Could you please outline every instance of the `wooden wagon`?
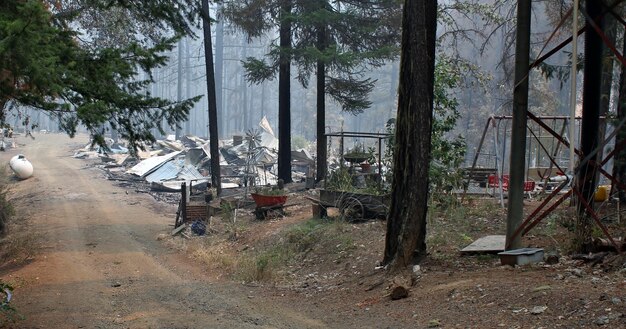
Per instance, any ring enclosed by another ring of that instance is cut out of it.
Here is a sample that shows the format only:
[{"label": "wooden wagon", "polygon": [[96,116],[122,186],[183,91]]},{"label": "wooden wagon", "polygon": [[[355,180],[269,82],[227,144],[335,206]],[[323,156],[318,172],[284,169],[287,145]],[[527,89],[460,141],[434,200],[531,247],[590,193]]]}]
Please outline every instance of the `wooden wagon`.
[{"label": "wooden wagon", "polygon": [[390,199],[389,195],[377,195],[361,193],[339,191],[320,189],[320,194],[319,199],[309,198],[320,206],[320,215],[323,217],[327,216],[327,208],[333,207],[339,209],[341,218],[347,221],[357,221],[366,219],[385,218],[388,212],[390,203]]}]

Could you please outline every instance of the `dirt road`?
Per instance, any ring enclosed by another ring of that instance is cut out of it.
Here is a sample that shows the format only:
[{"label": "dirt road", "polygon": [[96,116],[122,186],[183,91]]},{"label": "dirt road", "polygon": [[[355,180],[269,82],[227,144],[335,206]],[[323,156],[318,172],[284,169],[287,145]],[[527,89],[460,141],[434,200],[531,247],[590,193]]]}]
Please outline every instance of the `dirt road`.
[{"label": "dirt road", "polygon": [[36,140],[19,140],[26,145],[0,154],[0,161],[6,164],[11,156],[22,152],[34,164],[35,176],[25,181],[15,182],[12,193],[18,208],[28,219],[23,228],[33,231],[39,248],[35,256],[27,265],[2,271],[2,279],[15,285],[13,304],[25,318],[14,326],[24,328],[237,328],[261,327],[296,328],[325,327],[324,323],[300,313],[276,307],[254,294],[253,288],[211,281],[183,256],[165,247],[157,238],[161,234],[169,232],[174,209],[161,207],[149,196],[126,191],[97,176],[103,175],[97,170],[84,167],[86,162],[69,157],[74,146],[86,143],[85,137],[71,140],[63,134],[36,135]]}]

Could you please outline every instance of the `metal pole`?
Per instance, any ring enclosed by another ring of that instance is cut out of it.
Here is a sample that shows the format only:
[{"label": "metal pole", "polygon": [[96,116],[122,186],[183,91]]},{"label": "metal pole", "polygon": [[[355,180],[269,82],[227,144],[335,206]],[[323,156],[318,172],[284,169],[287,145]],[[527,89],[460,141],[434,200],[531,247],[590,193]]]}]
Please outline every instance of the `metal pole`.
[{"label": "metal pole", "polygon": [[577,54],[578,19],[579,0],[574,0],[573,6],[572,25],[572,61],[570,77],[571,86],[570,95],[570,114],[569,137],[570,142],[569,153],[569,165],[568,170],[569,174],[573,174],[575,165],[575,156],[576,158],[575,149],[575,130],[576,119],[575,121],[577,98],[577,63],[578,59]]},{"label": "metal pole", "polygon": [[507,250],[521,248],[521,240],[519,236],[513,236],[516,230],[522,222],[523,212],[523,185],[525,162],[527,115],[528,103],[528,79],[530,59],[529,57],[530,47],[531,15],[531,0],[518,0],[517,17],[515,72],[515,80],[511,145],[509,191],[507,221],[507,231],[506,242]]},{"label": "metal pole", "polygon": [[503,162],[504,160],[501,161],[498,155],[499,149],[498,136],[499,138],[499,127],[502,120],[498,120],[498,124],[493,127],[494,133],[494,150],[495,156],[496,180],[498,187],[499,196],[501,208],[505,207],[504,203],[504,199],[502,187],[503,183],[502,175],[503,175],[502,171],[500,168],[500,162]]}]

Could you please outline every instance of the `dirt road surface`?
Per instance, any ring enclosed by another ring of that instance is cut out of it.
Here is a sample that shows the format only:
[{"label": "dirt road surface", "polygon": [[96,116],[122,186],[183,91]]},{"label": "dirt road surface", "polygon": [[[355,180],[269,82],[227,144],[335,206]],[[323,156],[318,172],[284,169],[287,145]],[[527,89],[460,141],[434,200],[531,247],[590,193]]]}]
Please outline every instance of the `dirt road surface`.
[{"label": "dirt road surface", "polygon": [[98,170],[85,167],[85,162],[71,157],[71,150],[87,141],[85,137],[70,140],[65,134],[36,135],[36,140],[22,139],[18,141],[26,145],[0,154],[0,160],[5,164],[14,154],[23,153],[33,164],[36,172],[32,178],[15,183],[11,193],[23,215],[27,211],[28,223],[23,226],[37,236],[36,255],[25,265],[2,271],[2,279],[15,285],[13,304],[25,319],[13,325],[18,328],[303,328],[327,327],[313,317],[281,307],[259,297],[248,287],[209,280],[191,261],[169,249],[157,240],[159,234],[169,233],[174,209],[162,207],[149,196],[126,191],[101,178]]}]

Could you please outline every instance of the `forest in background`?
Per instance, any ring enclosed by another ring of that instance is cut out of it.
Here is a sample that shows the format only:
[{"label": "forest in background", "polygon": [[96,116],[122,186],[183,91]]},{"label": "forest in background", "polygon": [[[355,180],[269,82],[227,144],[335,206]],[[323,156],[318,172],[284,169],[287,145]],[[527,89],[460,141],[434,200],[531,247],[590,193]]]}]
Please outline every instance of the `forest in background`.
[{"label": "forest in background", "polygon": [[[446,61],[445,73],[458,79],[448,87],[448,97],[457,101],[455,128],[446,134],[452,138],[460,134],[466,140],[465,165],[470,165],[487,120],[491,115],[510,115],[512,108],[512,79],[516,1],[507,0],[440,1],[437,51],[439,63]],[[276,131],[278,124],[278,78],[255,85],[247,81],[242,61],[249,57],[260,58],[268,52],[269,43],[278,38],[277,31],[261,37],[250,39],[221,15],[222,4],[211,4],[211,15],[214,19],[213,38],[216,79],[221,76],[221,85],[217,82],[217,100],[222,109],[218,115],[220,139],[229,139],[234,135],[243,135],[248,129],[257,128],[262,117],[266,116]],[[372,106],[359,114],[342,112],[340,104],[327,100],[326,132],[335,131],[385,132],[385,123],[397,113],[397,89],[399,58],[378,67],[363,69],[362,76],[376,81],[369,97]],[[186,36],[176,43],[176,47],[164,53],[169,60],[165,66],[150,71],[155,81],[145,88],[154,96],[174,101],[206,95],[206,79],[202,38]],[[551,57],[541,69],[531,71],[529,109],[537,115],[567,115],[569,110],[569,70],[571,51],[569,45]],[[550,35],[571,6],[570,1],[554,0],[533,3],[531,59],[543,54],[568,36],[570,23],[566,22],[549,42]],[[316,116],[316,86],[312,82],[305,89],[292,74],[291,107],[291,120],[292,148],[302,147],[306,142],[315,142],[316,132],[311,120]],[[39,129],[58,131],[58,123],[44,112],[17,107],[7,117],[6,121],[18,127],[23,124],[23,118],[30,115],[32,124],[38,124]],[[207,103],[205,97],[189,111],[189,120],[181,125],[183,134],[207,136]],[[116,21],[129,20],[125,15],[106,15],[106,19],[90,17],[108,30],[127,24]],[[617,95],[616,91],[611,95],[610,112],[614,113]],[[488,139],[483,147],[486,151],[494,148],[492,140]],[[616,40],[623,40],[623,31],[618,29]],[[613,78],[613,90],[617,90],[619,79]],[[619,75],[619,65],[614,65],[614,77]],[[197,36],[201,35],[201,29],[195,26],[193,31]],[[166,126],[166,133],[174,133],[174,129]],[[585,41],[579,38],[579,50]],[[578,80],[583,81],[579,73]]]}]

